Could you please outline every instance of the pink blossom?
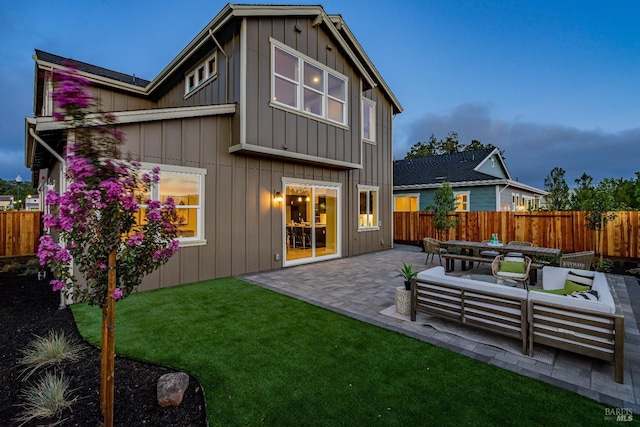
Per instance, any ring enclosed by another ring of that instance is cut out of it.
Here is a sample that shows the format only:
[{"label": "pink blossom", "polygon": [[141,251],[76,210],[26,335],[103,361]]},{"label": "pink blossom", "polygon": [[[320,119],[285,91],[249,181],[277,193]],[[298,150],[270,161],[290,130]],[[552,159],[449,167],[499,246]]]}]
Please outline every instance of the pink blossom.
[{"label": "pink blossom", "polygon": [[64,288],[65,287],[65,283],[62,281],[55,279],[50,281],[53,291],[58,291]]},{"label": "pink blossom", "polygon": [[119,288],[115,288],[113,292],[113,296],[115,300],[117,300],[121,299],[123,295],[121,290]]},{"label": "pink blossom", "polygon": [[107,267],[107,265],[103,263],[102,262],[99,266],[100,269],[106,269]]},{"label": "pink blossom", "polygon": [[143,242],[143,236],[138,233],[137,233],[130,235],[127,241],[128,245],[133,247],[134,246],[138,246],[142,244]]}]

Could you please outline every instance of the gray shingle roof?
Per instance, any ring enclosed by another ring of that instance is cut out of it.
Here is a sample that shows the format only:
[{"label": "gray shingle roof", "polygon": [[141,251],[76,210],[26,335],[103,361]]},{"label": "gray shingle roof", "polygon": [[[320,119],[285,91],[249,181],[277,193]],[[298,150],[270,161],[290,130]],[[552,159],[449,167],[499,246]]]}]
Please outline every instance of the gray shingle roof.
[{"label": "gray shingle roof", "polygon": [[136,76],[122,73],[100,67],[73,59],[63,57],[36,49],[35,51],[38,59],[51,63],[59,65],[65,65],[68,63],[72,63],[77,70],[108,78],[125,83],[128,83],[140,87],[146,87],[150,82],[149,80],[143,79]]},{"label": "gray shingle roof", "polygon": [[476,150],[451,154],[400,160],[394,161],[394,186],[429,184],[437,184],[446,181],[452,183],[461,182],[491,180],[495,180],[496,177],[473,170],[494,150],[487,147],[487,149]]}]

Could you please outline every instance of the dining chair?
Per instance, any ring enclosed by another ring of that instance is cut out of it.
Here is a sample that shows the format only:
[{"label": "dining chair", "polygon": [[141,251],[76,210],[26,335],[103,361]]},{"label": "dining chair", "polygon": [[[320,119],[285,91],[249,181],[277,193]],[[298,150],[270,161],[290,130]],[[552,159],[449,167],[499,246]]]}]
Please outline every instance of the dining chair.
[{"label": "dining chair", "polygon": [[500,255],[493,260],[491,267],[493,276],[500,279],[512,280],[521,282],[526,290],[532,260],[528,257],[511,257]]},{"label": "dining chair", "polygon": [[429,260],[429,256],[431,256],[432,262],[435,254],[438,254],[440,263],[442,266],[441,254],[447,253],[447,249],[440,247],[440,241],[433,238],[427,237],[423,239],[423,243],[424,249],[427,254],[427,258],[424,264],[427,264]]},{"label": "dining chair", "polygon": [[578,252],[566,254],[562,254],[560,261],[560,267],[581,269],[586,270],[590,270],[592,265],[593,260],[595,253],[594,251],[584,251],[582,252]]},{"label": "dining chair", "polygon": [[[524,241],[511,241],[507,244],[509,245],[522,246],[533,246],[532,242]],[[524,254],[519,252],[510,252],[506,254],[507,256],[522,257],[524,256]]]},{"label": "dining chair", "polygon": [[[500,252],[491,250],[483,250],[479,252],[479,254],[481,257],[492,258],[497,256],[500,255]],[[492,241],[490,240],[484,240],[480,243],[489,243]]]}]

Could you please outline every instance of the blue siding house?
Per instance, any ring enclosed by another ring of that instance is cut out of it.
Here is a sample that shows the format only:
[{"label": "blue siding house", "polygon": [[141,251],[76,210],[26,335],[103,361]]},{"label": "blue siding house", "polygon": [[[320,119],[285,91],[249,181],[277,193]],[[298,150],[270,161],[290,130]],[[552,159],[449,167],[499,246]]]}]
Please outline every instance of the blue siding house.
[{"label": "blue siding house", "polygon": [[498,149],[489,148],[443,155],[400,160],[394,161],[394,211],[414,211],[427,209],[433,202],[435,191],[445,182],[449,182],[453,188],[457,203],[457,211],[524,211],[540,207],[540,198],[547,194],[545,191],[513,180]]}]

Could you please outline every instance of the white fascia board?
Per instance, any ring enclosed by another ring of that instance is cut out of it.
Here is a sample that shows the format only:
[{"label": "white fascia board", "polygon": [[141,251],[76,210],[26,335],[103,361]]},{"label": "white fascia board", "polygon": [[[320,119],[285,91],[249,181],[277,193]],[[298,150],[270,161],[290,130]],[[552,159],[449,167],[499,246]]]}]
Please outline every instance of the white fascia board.
[{"label": "white fascia board", "polygon": [[478,164],[474,170],[477,171],[481,168],[481,166],[488,162],[491,157],[495,155],[498,158],[501,165],[507,176],[507,180],[512,180],[512,178],[508,169],[503,159],[499,149],[496,147],[493,151],[486,156],[484,160],[483,160]]},{"label": "white fascia board", "polygon": [[[236,104],[224,104],[217,105],[190,107],[183,107],[156,109],[136,110],[120,111],[111,113],[116,119],[115,125],[144,122],[166,120],[189,118],[219,115],[232,114],[236,113]],[[35,128],[37,132],[53,130],[60,130],[71,128],[63,121],[58,121],[51,117],[37,117]],[[86,118],[90,121],[98,117],[98,114],[89,114]]]},{"label": "white fascia board", "polygon": [[[453,188],[460,187],[490,186],[495,185],[507,185],[529,191],[537,194],[544,195],[548,194],[547,192],[525,184],[516,181],[503,179],[495,179],[497,180],[474,181],[448,182]],[[393,190],[411,190],[432,189],[436,189],[442,186],[442,183],[437,183],[433,184],[419,184],[411,185],[393,186]]]},{"label": "white fascia board", "polygon": [[[112,79],[83,71],[77,70],[77,74],[87,79],[92,82],[122,90],[140,95],[146,95],[147,93],[146,89],[142,87]],[[39,59],[34,56],[35,61],[40,68],[47,70],[57,69],[65,71],[66,67]]]}]

